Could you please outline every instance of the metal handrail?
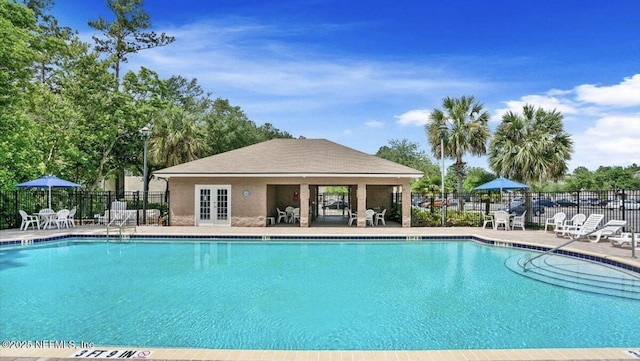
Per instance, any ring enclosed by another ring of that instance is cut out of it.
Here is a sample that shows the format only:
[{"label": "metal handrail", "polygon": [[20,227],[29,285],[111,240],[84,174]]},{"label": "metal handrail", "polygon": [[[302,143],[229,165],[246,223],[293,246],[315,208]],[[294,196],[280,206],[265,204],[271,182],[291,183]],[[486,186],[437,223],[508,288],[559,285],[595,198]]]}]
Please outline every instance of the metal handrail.
[{"label": "metal handrail", "polygon": [[592,231],[588,233],[579,236],[579,237],[571,239],[571,240],[553,248],[546,251],[536,256],[525,261],[522,266],[524,272],[525,270],[526,273],[526,267],[530,262],[549,253],[552,253],[561,248],[576,241],[578,241],[582,239],[585,239],[591,235],[600,231],[601,229],[602,228],[598,229],[595,229]]},{"label": "metal handrail", "polygon": [[119,239],[122,239],[122,233],[124,228],[128,222],[131,217],[133,213],[128,212],[124,211],[126,212],[119,212],[114,219],[110,221],[107,225],[107,230],[106,234],[107,240],[108,242],[109,236],[109,229],[112,224],[117,221],[119,217],[117,216],[123,213],[125,214],[125,216],[118,225],[118,223],[115,224],[118,226],[119,232]]}]

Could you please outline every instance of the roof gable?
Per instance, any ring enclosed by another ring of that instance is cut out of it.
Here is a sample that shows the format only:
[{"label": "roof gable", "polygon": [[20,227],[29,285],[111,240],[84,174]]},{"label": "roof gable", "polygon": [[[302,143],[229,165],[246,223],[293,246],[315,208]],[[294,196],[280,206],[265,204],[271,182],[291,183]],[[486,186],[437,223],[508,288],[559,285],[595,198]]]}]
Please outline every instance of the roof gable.
[{"label": "roof gable", "polygon": [[273,139],[267,141],[200,159],[167,168],[154,172],[155,176],[166,177],[210,176],[289,176],[293,175],[316,176],[348,176],[361,175],[371,176],[376,175],[383,176],[422,177],[422,172],[418,170],[368,154],[358,151],[324,139]]}]

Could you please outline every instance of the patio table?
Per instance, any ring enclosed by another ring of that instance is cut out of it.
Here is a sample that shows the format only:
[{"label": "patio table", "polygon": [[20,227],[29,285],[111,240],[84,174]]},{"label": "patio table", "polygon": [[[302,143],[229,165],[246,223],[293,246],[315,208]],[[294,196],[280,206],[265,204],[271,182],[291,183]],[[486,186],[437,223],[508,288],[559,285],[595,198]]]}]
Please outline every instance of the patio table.
[{"label": "patio table", "polygon": [[38,216],[42,225],[42,229],[51,229],[53,224],[56,224],[57,214],[58,213],[52,212],[39,212],[32,215]]}]

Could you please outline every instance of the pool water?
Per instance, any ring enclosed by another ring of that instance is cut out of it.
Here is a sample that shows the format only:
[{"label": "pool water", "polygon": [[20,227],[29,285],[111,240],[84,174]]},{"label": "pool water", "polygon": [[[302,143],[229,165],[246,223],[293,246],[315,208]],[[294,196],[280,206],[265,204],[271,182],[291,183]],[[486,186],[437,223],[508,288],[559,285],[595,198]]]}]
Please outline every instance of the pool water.
[{"label": "pool water", "polygon": [[2,339],[17,340],[53,339],[92,342],[97,345],[242,349],[371,350],[632,347],[639,345],[640,305],[639,301],[596,295],[547,285],[515,274],[504,266],[505,260],[525,251],[490,247],[467,241],[392,243],[329,243],[183,242],[135,242],[131,243],[63,242],[50,246],[0,251],[0,335]]}]

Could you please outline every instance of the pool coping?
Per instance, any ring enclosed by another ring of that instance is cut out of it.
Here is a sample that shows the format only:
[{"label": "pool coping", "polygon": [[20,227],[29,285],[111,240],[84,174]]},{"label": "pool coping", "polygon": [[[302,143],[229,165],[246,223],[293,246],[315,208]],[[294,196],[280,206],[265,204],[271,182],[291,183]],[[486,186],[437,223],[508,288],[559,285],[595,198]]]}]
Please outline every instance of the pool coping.
[{"label": "pool coping", "polygon": [[[136,358],[137,354],[144,353],[146,359],[153,360],[204,360],[237,361],[262,360],[308,361],[326,361],[345,360],[354,361],[361,360],[390,361],[473,360],[491,360],[495,361],[522,360],[538,361],[547,360],[635,360],[640,359],[640,348],[600,348],[510,349],[439,350],[393,351],[317,351],[255,350],[203,349],[168,348],[142,348],[110,347],[106,346],[89,349],[55,348],[23,349],[0,349],[0,359],[10,361],[76,360],[90,358],[104,358],[104,352],[127,350],[133,351],[131,358]],[[86,357],[92,352],[96,355],[99,351],[102,357],[92,356]],[[72,357],[79,354],[82,356]]]},{"label": "pool coping", "polygon": [[[627,360],[640,359],[640,344],[622,348],[511,349],[446,350],[386,351],[334,351],[243,350],[128,347],[101,347],[97,349],[123,349],[152,351],[148,359],[157,360],[226,360],[230,361],[245,360],[382,360],[497,360]],[[187,229],[180,230],[181,234],[166,233],[167,227],[163,229],[148,229],[140,234],[130,235],[130,238],[153,238],[205,239],[217,240],[250,239],[257,241],[292,240],[343,240],[368,238],[380,240],[390,240],[410,242],[425,241],[436,239],[470,240],[497,247],[514,247],[539,251],[545,251],[553,247],[534,242],[507,240],[466,231],[464,235],[446,235],[447,229],[439,229],[446,234],[417,235],[402,229],[396,229],[394,234],[379,235],[357,234],[328,235],[324,234],[269,234],[268,237],[252,234],[216,234],[221,231],[204,234],[198,234]],[[0,360],[27,361],[65,359],[73,359],[74,350],[57,348],[34,348],[12,349],[1,348],[0,353]],[[621,257],[588,250],[560,250],[571,255],[576,255],[580,258],[604,263],[640,273],[640,263]],[[104,238],[104,231],[88,232],[69,230],[62,234],[39,237],[24,237],[20,239],[4,240],[0,243],[18,245],[43,243],[71,238]],[[227,229],[225,233],[237,233],[232,229]],[[263,233],[264,229],[256,229],[255,233]]]}]

